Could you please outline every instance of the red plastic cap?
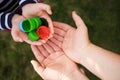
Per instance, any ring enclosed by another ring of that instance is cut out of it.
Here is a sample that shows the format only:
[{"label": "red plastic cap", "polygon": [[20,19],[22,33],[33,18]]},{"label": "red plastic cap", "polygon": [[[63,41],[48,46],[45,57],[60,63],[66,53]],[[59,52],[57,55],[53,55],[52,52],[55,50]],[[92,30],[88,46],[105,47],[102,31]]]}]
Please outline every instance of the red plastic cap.
[{"label": "red plastic cap", "polygon": [[48,38],[50,33],[50,29],[46,26],[41,26],[37,29],[37,33],[41,39],[45,39]]}]

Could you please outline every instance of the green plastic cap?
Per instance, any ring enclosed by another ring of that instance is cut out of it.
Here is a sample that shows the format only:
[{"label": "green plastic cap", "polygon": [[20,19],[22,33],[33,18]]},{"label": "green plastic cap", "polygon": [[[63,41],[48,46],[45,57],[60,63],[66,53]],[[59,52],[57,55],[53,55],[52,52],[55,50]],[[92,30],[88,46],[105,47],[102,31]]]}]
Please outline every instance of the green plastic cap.
[{"label": "green plastic cap", "polygon": [[24,31],[25,32],[29,32],[38,28],[42,23],[39,17],[35,17],[33,18],[29,18],[25,20],[23,20],[22,24],[22,28]]},{"label": "green plastic cap", "polygon": [[28,33],[28,37],[31,41],[35,41],[39,39],[39,37],[36,32],[35,30],[33,31],[32,31]]}]

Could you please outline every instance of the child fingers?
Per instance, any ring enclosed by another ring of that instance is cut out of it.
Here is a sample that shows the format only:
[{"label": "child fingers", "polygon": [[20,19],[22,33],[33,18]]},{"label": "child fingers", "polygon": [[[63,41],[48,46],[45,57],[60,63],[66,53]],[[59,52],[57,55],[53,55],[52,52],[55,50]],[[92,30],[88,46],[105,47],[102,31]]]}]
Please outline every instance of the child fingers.
[{"label": "child fingers", "polygon": [[47,20],[48,24],[48,26],[50,29],[51,34],[54,34],[54,32],[52,20],[47,13],[43,11],[43,12],[39,14],[39,16],[45,18]]},{"label": "child fingers", "polygon": [[32,41],[28,39],[25,39],[27,40],[23,40],[27,43],[33,45],[42,45],[43,43],[39,41]]},{"label": "child fingers", "polygon": [[20,35],[19,32],[13,29],[12,28],[11,33],[12,37],[14,41],[19,42],[23,42],[23,40]]},{"label": "child fingers", "polygon": [[49,24],[49,29],[50,27],[51,34],[54,34],[54,31],[52,21],[50,17],[46,15],[46,18]]},{"label": "child fingers", "polygon": [[47,39],[35,41],[32,41],[27,38],[28,39],[25,39],[23,40],[29,44],[34,45],[41,45],[45,43],[46,43]]},{"label": "child fingers", "polygon": [[36,5],[38,5],[40,10],[44,10],[49,14],[51,15],[52,13],[51,7],[48,5],[43,3],[39,3]]}]

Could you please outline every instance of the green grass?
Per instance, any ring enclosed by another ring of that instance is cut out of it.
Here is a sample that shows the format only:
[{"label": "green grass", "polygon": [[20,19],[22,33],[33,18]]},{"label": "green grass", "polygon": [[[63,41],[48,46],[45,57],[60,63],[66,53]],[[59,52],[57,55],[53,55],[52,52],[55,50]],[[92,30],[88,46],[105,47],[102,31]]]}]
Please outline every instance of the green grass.
[{"label": "green grass", "polygon": [[[89,30],[89,36],[91,41],[95,44],[104,48],[115,52],[120,53],[120,35],[119,37],[120,31],[120,9],[119,7],[120,1],[110,0],[63,0],[46,0],[45,3],[50,4],[52,8],[53,12],[53,14],[51,17],[53,20],[67,23],[75,27],[75,25],[73,21],[71,16],[71,12],[74,10],[80,15],[86,24]],[[0,80],[41,80],[39,76],[33,69],[32,65],[30,64],[30,60],[33,59],[34,59],[34,55],[33,55],[29,45],[25,43],[17,43],[12,40],[11,35],[9,32],[5,31],[0,31]],[[91,80],[100,80],[97,78],[87,70],[85,70],[87,74],[87,75],[90,79]]]}]

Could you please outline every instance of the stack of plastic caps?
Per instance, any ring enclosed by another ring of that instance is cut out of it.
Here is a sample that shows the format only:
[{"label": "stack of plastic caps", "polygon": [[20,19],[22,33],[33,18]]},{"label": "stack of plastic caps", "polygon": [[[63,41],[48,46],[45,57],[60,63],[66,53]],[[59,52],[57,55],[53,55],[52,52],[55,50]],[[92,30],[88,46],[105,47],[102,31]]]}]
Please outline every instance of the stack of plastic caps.
[{"label": "stack of plastic caps", "polygon": [[29,18],[24,20],[20,22],[20,26],[19,26],[21,31],[23,32],[27,32],[28,33],[28,37],[31,41],[35,41],[39,39],[44,39],[49,37],[50,31],[48,27],[48,21],[47,23],[46,19],[37,17],[32,17],[34,18]]}]

